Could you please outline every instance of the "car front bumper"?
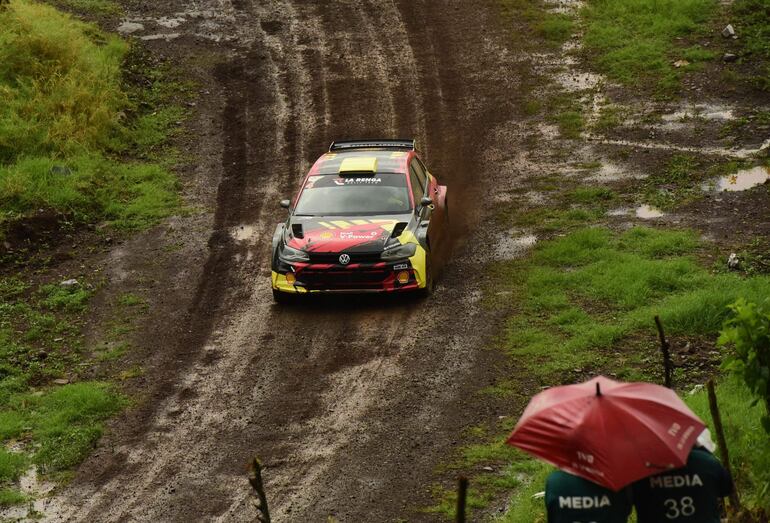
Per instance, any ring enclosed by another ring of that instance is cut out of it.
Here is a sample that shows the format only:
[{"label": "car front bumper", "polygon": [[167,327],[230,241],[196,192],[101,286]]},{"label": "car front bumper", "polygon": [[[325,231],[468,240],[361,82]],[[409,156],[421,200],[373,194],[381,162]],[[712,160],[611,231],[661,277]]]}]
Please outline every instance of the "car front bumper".
[{"label": "car front bumper", "polygon": [[[427,283],[425,251],[419,246],[415,255],[407,259],[390,262],[363,263],[344,265],[332,264],[288,263],[278,260],[272,272],[272,288],[277,291],[296,294],[301,293],[328,292],[344,293],[397,292],[412,291],[425,288]],[[408,273],[408,280],[403,283],[399,281],[399,274]]]}]

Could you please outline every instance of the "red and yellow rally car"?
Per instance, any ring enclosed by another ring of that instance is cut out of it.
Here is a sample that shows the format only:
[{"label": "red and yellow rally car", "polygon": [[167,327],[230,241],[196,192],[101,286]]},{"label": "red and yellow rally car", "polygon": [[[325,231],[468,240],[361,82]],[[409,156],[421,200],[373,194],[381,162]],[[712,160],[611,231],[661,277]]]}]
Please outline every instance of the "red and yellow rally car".
[{"label": "red and yellow rally car", "polygon": [[273,239],[272,286],[275,301],[281,301],[290,294],[321,292],[385,292],[418,291],[430,293],[449,244],[447,191],[426,168],[416,153],[414,140],[334,141],[327,152],[317,160],[303,181],[293,200],[282,200],[281,205],[289,209],[288,219],[276,228]]}]

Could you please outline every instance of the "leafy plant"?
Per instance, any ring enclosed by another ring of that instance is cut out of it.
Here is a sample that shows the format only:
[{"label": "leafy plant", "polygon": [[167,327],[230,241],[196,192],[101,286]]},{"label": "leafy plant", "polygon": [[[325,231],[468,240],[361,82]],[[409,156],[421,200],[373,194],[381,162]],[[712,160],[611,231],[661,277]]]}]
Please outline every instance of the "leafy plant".
[{"label": "leafy plant", "polygon": [[766,412],[762,419],[762,424],[766,432],[770,435],[770,301],[766,301],[760,305],[749,303],[742,298],[730,306],[733,315],[727,319],[718,342],[723,345],[732,344],[735,352],[725,362],[726,368],[742,375],[750,391],[758,397],[753,402],[765,401]]}]

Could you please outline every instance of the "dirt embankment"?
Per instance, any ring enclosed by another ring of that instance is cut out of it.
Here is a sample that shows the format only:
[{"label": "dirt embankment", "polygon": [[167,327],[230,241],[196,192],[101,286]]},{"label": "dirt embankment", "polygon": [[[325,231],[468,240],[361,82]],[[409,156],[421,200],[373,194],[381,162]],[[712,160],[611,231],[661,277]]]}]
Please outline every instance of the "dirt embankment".
[{"label": "dirt embankment", "polygon": [[[477,304],[484,278],[479,270],[491,254],[484,222],[495,192],[514,183],[516,171],[505,152],[517,149],[518,134],[497,128],[514,118],[518,73],[494,4],[482,1],[310,2],[234,0],[195,3],[135,3],[122,30],[145,40],[152,51],[180,63],[200,85],[201,92],[187,145],[199,163],[185,178],[188,194],[212,213],[178,220],[116,249],[109,260],[111,275],[116,281],[151,273],[151,312],[134,358],[144,366],[139,405],[118,420],[93,456],[80,469],[73,484],[46,505],[46,518],[52,521],[253,521],[255,517],[244,466],[254,454],[265,460],[267,485],[275,521],[323,521],[330,514],[342,521],[391,521],[398,518],[432,519],[413,509],[428,503],[432,471],[457,443],[463,426],[498,413],[471,393],[492,381],[497,355],[482,349],[490,322]],[[433,173],[449,185],[452,217],[459,239],[455,257],[436,295],[425,302],[372,299],[320,300],[293,307],[273,306],[269,286],[269,248],[274,225],[284,217],[276,201],[290,194],[312,161],[334,138],[415,136]]]}]

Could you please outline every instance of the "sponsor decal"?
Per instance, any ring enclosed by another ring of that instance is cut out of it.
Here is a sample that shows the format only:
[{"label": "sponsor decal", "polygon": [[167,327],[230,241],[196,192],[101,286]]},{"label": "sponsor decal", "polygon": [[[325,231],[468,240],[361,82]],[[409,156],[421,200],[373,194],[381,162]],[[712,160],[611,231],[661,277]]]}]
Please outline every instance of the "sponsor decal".
[{"label": "sponsor decal", "polygon": [[342,254],[341,256],[340,254],[339,260],[340,264],[345,265],[349,264],[351,260],[350,256],[347,254]]},{"label": "sponsor decal", "polygon": [[394,265],[393,270],[395,270],[395,271],[408,269],[408,264],[396,264],[398,265]]},{"label": "sponsor decal", "polygon": [[328,240],[333,238],[334,235],[330,232],[326,231],[320,234],[320,239],[324,240]]},{"label": "sponsor decal", "polygon": [[382,178],[377,177],[373,177],[357,178],[349,177],[351,178],[339,178],[334,180],[334,183],[339,186],[350,185],[377,185],[382,183]]},{"label": "sponsor decal", "polygon": [[379,236],[382,231],[375,231],[366,232],[346,231],[340,232],[339,237],[342,240],[370,240],[375,238]]}]

